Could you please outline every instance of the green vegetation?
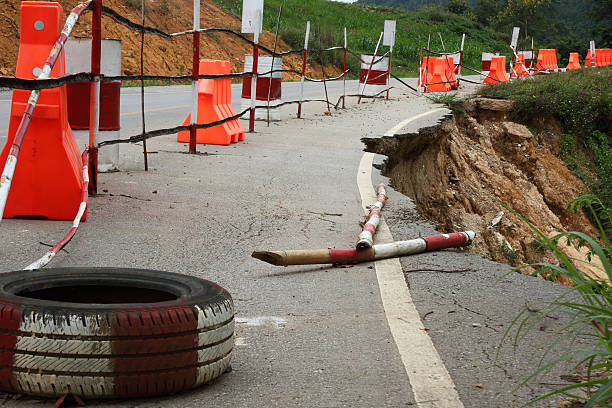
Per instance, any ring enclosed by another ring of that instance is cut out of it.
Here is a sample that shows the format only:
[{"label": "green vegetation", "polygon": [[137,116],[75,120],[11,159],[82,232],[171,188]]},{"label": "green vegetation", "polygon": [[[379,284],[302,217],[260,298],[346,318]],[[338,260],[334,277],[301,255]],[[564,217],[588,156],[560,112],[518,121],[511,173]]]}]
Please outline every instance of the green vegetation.
[{"label": "green vegetation", "polygon": [[[303,0],[299,2],[285,2],[280,28],[280,35],[294,50],[303,48],[306,20],[311,21],[311,33],[309,47],[309,54],[315,61],[342,67],[343,54],[341,50],[320,54],[317,49],[343,45],[343,27],[347,27],[348,45],[349,49],[357,53],[373,53],[380,34],[383,29],[385,19],[397,19],[396,42],[393,52],[392,71],[397,76],[416,75],[418,67],[420,48],[427,48],[428,34],[431,34],[431,50],[443,51],[437,32],[442,34],[447,52],[460,49],[461,34],[466,32],[466,40],[464,50],[464,65],[480,70],[482,52],[487,51],[501,52],[509,55],[509,48],[500,40],[500,36],[491,30],[482,28],[476,21],[436,8],[427,8],[415,13],[409,13],[393,9],[318,0]],[[264,29],[275,32],[278,12],[282,0],[265,0]],[[224,8],[237,16],[241,16],[242,0],[215,0]],[[353,79],[358,74],[359,68],[358,59],[349,55],[348,60]],[[379,54],[386,52],[389,48],[380,46]]]},{"label": "green vegetation", "polygon": [[564,132],[560,145],[561,154],[568,167],[587,184],[590,189],[601,201],[604,207],[612,208],[612,126],[612,66],[584,69],[539,77],[535,80],[523,80],[483,87],[478,91],[480,95],[499,98],[511,99],[515,101],[514,114],[518,119],[523,118],[554,117]]},{"label": "green vegetation", "polygon": [[[570,202],[569,208],[573,210],[588,209],[594,217],[600,233],[599,237],[595,238],[580,232],[566,232],[549,239],[528,221],[522,218],[538,236],[538,241],[554,254],[558,261],[558,265],[543,263],[527,266],[536,266],[540,273],[563,275],[571,280],[573,287],[567,292],[552,302],[546,302],[534,311],[534,308],[525,309],[515,318],[503,337],[505,338],[515,329],[514,346],[525,340],[528,333],[538,327],[547,316],[558,314],[565,316],[569,321],[555,332],[557,339],[549,345],[541,358],[539,368],[520,385],[524,385],[549,371],[554,366],[568,364],[573,366],[572,374],[577,373],[577,382],[554,389],[550,392],[533,400],[528,404],[556,395],[563,395],[577,399],[585,403],[584,407],[611,407],[612,396],[612,266],[610,238],[597,215],[596,208],[601,208],[602,204],[595,196],[588,194],[580,197]],[[601,277],[592,277],[580,269],[584,261],[570,258],[559,249],[559,242],[562,238],[567,240],[567,245],[575,244],[589,249],[589,259],[596,258],[602,263]],[[577,339],[591,339],[588,345],[580,345]],[[612,213],[608,208],[606,215],[610,220]],[[562,344],[570,344],[564,351]],[[508,206],[503,206],[512,211]]]},{"label": "green vegetation", "polygon": [[612,31],[610,27],[610,17],[612,13],[612,0],[585,0],[581,1],[571,0],[358,0],[359,4],[372,4],[388,7],[395,7],[410,11],[416,11],[426,7],[434,7],[461,15],[495,31],[503,33],[503,37],[509,42],[513,26],[521,27],[521,38],[519,48],[529,49],[531,45],[531,37],[535,37],[535,48],[553,48],[557,50],[559,63],[567,64],[570,52],[579,52],[584,59],[590,40],[595,40],[599,48],[609,47],[612,40]]}]

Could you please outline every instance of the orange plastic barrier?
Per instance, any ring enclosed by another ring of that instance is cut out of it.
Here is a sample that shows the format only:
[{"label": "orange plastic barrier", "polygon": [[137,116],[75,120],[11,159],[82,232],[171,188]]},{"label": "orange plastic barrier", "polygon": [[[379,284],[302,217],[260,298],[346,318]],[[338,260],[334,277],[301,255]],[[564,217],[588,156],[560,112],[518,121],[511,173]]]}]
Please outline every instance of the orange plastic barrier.
[{"label": "orange plastic barrier", "polygon": [[[612,49],[596,49],[595,54],[596,52],[595,59],[595,66],[601,66],[612,65]],[[585,66],[591,66],[592,61],[592,57],[590,48],[587,53],[587,56],[585,60]]]},{"label": "orange plastic barrier", "polygon": [[569,62],[566,68],[566,69],[570,70],[574,70],[581,69],[581,67],[579,61],[579,54],[577,53],[570,53],[569,60]]},{"label": "orange plastic barrier", "polygon": [[[58,88],[42,90],[22,146],[4,213],[5,218],[24,216],[42,217],[58,220],[73,220],[79,208],[83,183],[81,156],[67,119],[66,90],[64,86]],[[21,5],[20,32],[20,45],[15,76],[33,80],[38,77],[63,26],[63,11],[59,3],[23,1]],[[3,168],[30,96],[31,92],[15,89],[13,93],[8,138],[0,156],[0,164]],[[62,51],[49,77],[58,77],[65,74],[65,64],[64,55]]]},{"label": "orange plastic barrier", "polygon": [[[231,104],[231,78],[222,79],[199,79],[198,84],[198,124],[209,123],[237,115]],[[238,118],[213,127],[204,129],[197,129],[196,142],[200,144],[229,145],[231,143],[244,140],[245,131]],[[200,74],[216,75],[227,74],[231,72],[229,61],[204,59],[200,61],[199,70]],[[181,143],[188,143],[190,135],[189,131],[178,132],[177,141]],[[191,114],[189,114],[183,123],[183,126],[189,125],[191,121]]]},{"label": "orange plastic barrier", "polygon": [[526,71],[525,60],[525,55],[523,54],[518,54],[517,57],[516,63],[512,71],[510,76],[514,78],[517,77],[522,77],[529,76],[529,74],[527,70]]},{"label": "orange plastic barrier", "polygon": [[491,62],[490,71],[488,75],[484,80],[484,84],[493,84],[501,82],[509,82],[509,77],[506,71],[506,56],[500,56],[498,57],[492,57]]},{"label": "orange plastic barrier", "polygon": [[[422,86],[426,85],[426,91],[435,92],[447,92],[454,88],[452,82],[456,82],[455,76],[450,67],[453,67],[451,58],[447,63],[446,57],[425,57],[420,68],[420,74],[419,85]],[[425,70],[427,70],[427,77],[425,82]]]},{"label": "orange plastic barrier", "polygon": [[536,66],[536,70],[559,70],[557,63],[556,50],[554,49],[539,49],[538,56]]}]

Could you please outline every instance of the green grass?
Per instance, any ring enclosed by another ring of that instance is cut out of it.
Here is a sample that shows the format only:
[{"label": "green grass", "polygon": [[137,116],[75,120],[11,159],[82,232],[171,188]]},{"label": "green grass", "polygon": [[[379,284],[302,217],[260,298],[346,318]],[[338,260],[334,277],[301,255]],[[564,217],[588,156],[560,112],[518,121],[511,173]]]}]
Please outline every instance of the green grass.
[{"label": "green grass", "polygon": [[[392,72],[399,76],[413,76],[417,74],[420,48],[427,48],[428,33],[432,35],[431,50],[443,51],[437,32],[442,34],[447,52],[460,49],[461,33],[466,32],[466,41],[464,49],[464,65],[480,70],[482,52],[500,52],[509,56],[509,49],[500,39],[499,34],[480,27],[469,19],[432,8],[426,8],[417,12],[409,13],[401,10],[320,0],[304,0],[297,2],[285,0],[279,34],[294,50],[303,48],[306,20],[311,21],[311,35],[309,43],[309,52],[317,62],[321,62],[321,55],[316,51],[319,47],[319,36],[322,47],[343,46],[343,27],[347,27],[348,48],[357,53],[373,53],[380,34],[383,29],[385,19],[397,19],[395,47],[393,51]],[[265,0],[263,28],[275,33],[278,11],[282,0]],[[242,0],[214,0],[236,16],[241,16]],[[324,53],[322,62],[342,67],[342,50]],[[354,79],[359,69],[357,58],[349,57],[349,68]],[[386,52],[389,48],[380,46],[379,54]]]},{"label": "green grass", "polygon": [[561,156],[572,171],[585,182],[592,192],[596,194],[605,207],[612,208],[612,126],[612,67],[598,67],[538,77],[534,80],[522,80],[482,87],[478,92],[480,95],[515,100],[513,115],[519,120],[528,120],[540,117],[554,117],[560,125],[564,134],[560,143]]},{"label": "green grass", "polygon": [[[514,331],[514,347],[527,340],[526,335],[539,327],[542,321],[551,315],[563,315],[568,320],[555,332],[556,340],[549,344],[541,357],[539,367],[521,385],[534,381],[554,367],[559,365],[569,367],[569,375],[576,373],[581,376],[577,382],[558,386],[551,391],[531,401],[527,405],[554,395],[563,395],[577,399],[585,403],[584,408],[612,406],[612,268],[610,237],[599,217],[596,209],[602,207],[602,203],[594,195],[588,194],[573,200],[568,206],[571,210],[586,209],[593,215],[599,230],[599,237],[594,237],[578,232],[565,232],[549,238],[505,204],[504,207],[519,216],[537,235],[538,241],[554,254],[557,259],[557,264],[540,263],[527,266],[536,266],[541,274],[548,275],[552,273],[568,277],[574,286],[554,301],[545,303],[535,311],[531,309],[524,309],[512,322],[504,336],[505,339]],[[574,243],[589,250],[589,259],[598,258],[602,265],[603,278],[596,278],[584,273],[581,267],[585,261],[569,258],[558,248],[561,237],[567,239],[567,245]],[[612,210],[608,208],[603,212],[608,218],[612,217]],[[580,344],[576,339],[590,339],[589,344]],[[565,342],[569,347],[561,346]]]}]

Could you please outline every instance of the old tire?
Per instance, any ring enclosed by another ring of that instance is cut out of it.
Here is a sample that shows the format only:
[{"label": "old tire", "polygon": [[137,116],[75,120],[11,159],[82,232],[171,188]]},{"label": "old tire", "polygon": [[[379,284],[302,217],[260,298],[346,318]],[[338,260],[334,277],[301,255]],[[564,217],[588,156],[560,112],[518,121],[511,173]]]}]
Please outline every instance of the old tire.
[{"label": "old tire", "polygon": [[234,308],[230,293],[214,283],[193,277],[158,271],[118,268],[63,268],[35,271],[22,271],[0,274],[0,388],[5,391],[48,397],[59,397],[69,392],[84,398],[127,398],[170,394],[186,390],[208,382],[220,375],[228,368],[234,341]]}]

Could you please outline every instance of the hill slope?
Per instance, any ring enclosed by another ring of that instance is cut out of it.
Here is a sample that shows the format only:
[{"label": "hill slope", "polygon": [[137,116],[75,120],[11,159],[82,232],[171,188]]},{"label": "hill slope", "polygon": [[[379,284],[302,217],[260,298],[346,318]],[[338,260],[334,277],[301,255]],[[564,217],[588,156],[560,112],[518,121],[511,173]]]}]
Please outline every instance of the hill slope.
[{"label": "hill slope", "polygon": [[[183,36],[170,41],[157,36],[147,35],[145,39],[145,74],[170,75],[182,75],[191,73],[192,57],[192,43],[191,36]],[[164,0],[162,1],[147,1],[147,17],[146,24],[168,32],[180,32],[192,28],[193,4],[192,0]],[[0,0],[0,50],[0,73],[10,75],[14,73],[19,46],[19,2],[12,0]],[[243,70],[244,55],[252,52],[251,46],[232,36],[224,34],[202,35],[201,50],[201,58],[230,60],[233,72],[239,72]],[[140,33],[132,31],[118,24],[108,17],[103,17],[103,38],[122,39],[122,72],[127,75],[139,74],[140,50]],[[201,27],[211,27],[230,28],[240,32],[241,21],[209,0],[202,0],[201,17]],[[104,0],[103,4],[135,22],[141,22],[140,0]],[[86,12],[79,21],[73,32],[73,36],[91,36],[91,12]],[[292,56],[285,59],[286,67],[301,70],[301,56]],[[79,0],[56,0],[63,6],[65,19]],[[261,43],[269,48],[273,47],[274,33],[264,32],[261,37]],[[280,48],[287,50],[287,46],[283,43]],[[310,66],[307,71],[314,73]]]},{"label": "hill slope", "polygon": [[[350,4],[320,0],[302,0],[298,2],[285,2],[280,29],[281,37],[293,48],[303,48],[304,34],[307,19],[311,21],[311,37],[310,48],[316,58],[321,59],[315,52],[320,48],[318,32],[320,27],[322,48],[343,45],[343,27],[347,28],[348,48],[358,53],[373,53],[385,19],[397,20],[396,44],[393,51],[393,70],[396,75],[416,74],[418,65],[420,48],[426,48],[429,33],[432,37],[431,49],[443,51],[438,34],[442,35],[447,51],[460,49],[461,33],[466,33],[466,40],[464,60],[466,65],[476,68],[481,66],[481,55],[483,51],[507,53],[508,48],[493,31],[480,27],[477,23],[466,18],[434,9],[428,9],[413,13],[409,13],[397,9],[377,7],[359,4]],[[265,0],[264,28],[273,31],[275,27],[281,0]],[[237,15],[241,14],[242,0],[215,0],[227,10]],[[325,53],[323,61],[342,65],[342,51],[332,53]],[[349,67],[353,73],[358,72],[358,62],[356,58],[351,57]],[[389,49],[381,46],[382,54]]]}]

